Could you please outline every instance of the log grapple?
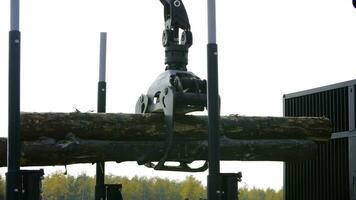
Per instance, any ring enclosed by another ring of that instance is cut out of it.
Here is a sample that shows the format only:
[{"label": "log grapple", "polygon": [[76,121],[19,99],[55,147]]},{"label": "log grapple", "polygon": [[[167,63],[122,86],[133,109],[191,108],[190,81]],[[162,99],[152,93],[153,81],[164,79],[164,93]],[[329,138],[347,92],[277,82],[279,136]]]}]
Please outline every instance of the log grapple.
[{"label": "log grapple", "polygon": [[166,67],[164,72],[158,76],[158,77],[149,88],[146,95],[141,95],[136,104],[135,112],[140,114],[149,113],[164,113],[167,134],[166,139],[166,145],[165,149],[154,150],[147,154],[160,153],[162,156],[156,165],[149,160],[149,155],[144,156],[138,163],[158,170],[195,172],[205,171],[208,167],[207,161],[203,166],[196,168],[191,168],[188,164],[193,161],[180,161],[178,166],[170,166],[165,164],[174,140],[174,119],[176,115],[182,115],[196,111],[203,111],[207,104],[207,83],[191,72],[187,71],[186,65],[188,64],[188,49],[193,45],[193,37],[190,28],[189,20],[184,6],[182,0],[160,0],[164,7],[164,12],[165,28],[162,37],[162,43],[165,48],[165,61]]}]

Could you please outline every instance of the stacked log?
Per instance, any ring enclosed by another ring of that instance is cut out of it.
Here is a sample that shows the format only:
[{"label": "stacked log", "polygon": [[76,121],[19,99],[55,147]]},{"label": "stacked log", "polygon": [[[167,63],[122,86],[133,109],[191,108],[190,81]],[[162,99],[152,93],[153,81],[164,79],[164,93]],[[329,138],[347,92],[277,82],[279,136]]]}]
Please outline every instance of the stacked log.
[{"label": "stacked log", "polygon": [[[21,136],[22,144],[21,165],[26,166],[40,166],[63,165],[82,163],[93,163],[101,161],[114,161],[118,162],[147,160],[158,161],[166,148],[166,134],[163,114],[147,114],[143,115],[115,113],[21,113]],[[235,115],[221,116],[220,127],[221,160],[285,161],[311,159],[315,156],[317,143],[329,141],[331,134],[331,122],[326,118],[296,117],[250,117]],[[208,147],[207,138],[207,131],[208,127],[207,116],[182,115],[175,117],[174,142],[168,157],[169,161],[184,161],[189,162],[197,160],[206,160]],[[6,138],[0,138],[0,166],[6,166]]]}]

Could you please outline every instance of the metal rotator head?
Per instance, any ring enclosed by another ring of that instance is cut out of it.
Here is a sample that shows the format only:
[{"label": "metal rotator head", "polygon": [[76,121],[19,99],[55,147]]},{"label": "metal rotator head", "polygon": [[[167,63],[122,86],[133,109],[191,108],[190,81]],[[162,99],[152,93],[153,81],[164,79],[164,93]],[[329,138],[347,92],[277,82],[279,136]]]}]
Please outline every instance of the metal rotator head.
[{"label": "metal rotator head", "polygon": [[[193,38],[192,34],[190,30],[190,25],[186,10],[182,1],[180,0],[160,0],[164,7],[164,11],[165,29],[162,36],[162,44],[165,48],[165,58],[166,70],[178,70],[187,71],[186,66],[188,63],[188,49],[192,46],[193,42]],[[179,32],[180,28],[182,31],[181,35],[179,39]]]}]

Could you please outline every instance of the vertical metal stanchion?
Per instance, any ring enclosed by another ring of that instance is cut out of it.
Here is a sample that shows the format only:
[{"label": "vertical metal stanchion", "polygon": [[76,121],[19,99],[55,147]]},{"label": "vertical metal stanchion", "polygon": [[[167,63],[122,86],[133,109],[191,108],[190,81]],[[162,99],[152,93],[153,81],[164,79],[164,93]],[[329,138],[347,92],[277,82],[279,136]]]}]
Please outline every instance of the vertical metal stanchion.
[{"label": "vertical metal stanchion", "polygon": [[[98,93],[97,109],[98,113],[105,113],[106,111],[106,80],[105,82],[106,74],[106,49],[107,33],[105,32],[101,32],[100,35],[100,55],[99,72]],[[95,196],[95,200],[105,200],[105,162],[99,162],[97,163],[96,164],[96,177]]]},{"label": "vertical metal stanchion", "polygon": [[22,198],[21,184],[20,161],[20,150],[21,146],[20,141],[20,48],[21,44],[19,27],[19,0],[11,0],[11,9],[10,26],[11,24],[9,35],[9,94],[8,101],[9,99],[8,118],[8,135],[7,158],[7,162],[8,170],[6,174],[6,200],[18,200]]},{"label": "vertical metal stanchion", "polygon": [[209,172],[207,184],[208,188],[208,200],[216,200],[221,199],[220,188],[220,152],[219,129],[220,111],[218,85],[218,54],[216,40],[216,25],[215,4],[215,0],[207,0],[208,16],[208,36],[207,53],[208,73],[207,84],[208,92],[207,90],[208,100],[208,121],[209,125],[208,136],[208,150]]}]

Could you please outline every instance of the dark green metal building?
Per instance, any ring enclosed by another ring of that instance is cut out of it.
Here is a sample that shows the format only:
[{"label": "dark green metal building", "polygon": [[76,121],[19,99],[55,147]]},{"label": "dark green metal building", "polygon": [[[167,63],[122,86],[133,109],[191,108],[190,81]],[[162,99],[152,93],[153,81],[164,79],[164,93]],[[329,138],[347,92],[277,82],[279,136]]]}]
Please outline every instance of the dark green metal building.
[{"label": "dark green metal building", "polygon": [[318,144],[318,151],[316,159],[300,162],[286,162],[284,165],[284,189],[285,200],[356,200],[356,142],[355,119],[355,92],[356,80],[353,80],[327,86],[284,95],[283,99],[284,113],[285,116],[324,116],[329,118],[333,125],[333,131],[332,140],[326,144]]}]

